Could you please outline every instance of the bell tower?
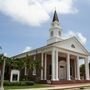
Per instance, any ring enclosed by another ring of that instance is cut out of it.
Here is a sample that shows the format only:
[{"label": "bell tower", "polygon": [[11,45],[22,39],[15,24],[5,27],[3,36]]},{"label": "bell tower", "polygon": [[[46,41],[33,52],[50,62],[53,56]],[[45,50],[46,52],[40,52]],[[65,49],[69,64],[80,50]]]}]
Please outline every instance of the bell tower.
[{"label": "bell tower", "polygon": [[55,9],[54,14],[52,22],[51,27],[49,30],[49,38],[47,42],[47,44],[49,44],[60,41],[61,39],[62,41],[61,33],[62,35],[62,29],[59,23],[59,21],[58,16],[56,11]]}]

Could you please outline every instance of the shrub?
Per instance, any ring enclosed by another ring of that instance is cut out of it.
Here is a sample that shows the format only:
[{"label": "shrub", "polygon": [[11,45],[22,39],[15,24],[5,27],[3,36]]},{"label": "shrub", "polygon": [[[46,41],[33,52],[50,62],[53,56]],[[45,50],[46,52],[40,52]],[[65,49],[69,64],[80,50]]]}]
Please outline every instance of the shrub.
[{"label": "shrub", "polygon": [[4,86],[10,86],[10,82],[8,81],[4,81]]},{"label": "shrub", "polygon": [[32,81],[24,81],[16,82],[4,81],[4,86],[29,86],[34,85],[34,82]]},{"label": "shrub", "polygon": [[34,85],[34,82],[32,81],[26,81],[26,85]]}]

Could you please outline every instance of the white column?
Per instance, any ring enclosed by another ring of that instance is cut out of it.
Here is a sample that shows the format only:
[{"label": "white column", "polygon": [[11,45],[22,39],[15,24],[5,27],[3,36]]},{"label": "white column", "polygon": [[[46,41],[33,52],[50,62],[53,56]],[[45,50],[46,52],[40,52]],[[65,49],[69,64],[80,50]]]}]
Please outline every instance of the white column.
[{"label": "white column", "polygon": [[17,76],[18,74],[17,81],[18,83],[20,79],[20,72],[19,70]]},{"label": "white column", "polygon": [[85,70],[86,80],[89,80],[89,67],[88,58],[86,57],[84,61],[85,61]]},{"label": "white column", "polygon": [[52,52],[52,80],[55,81],[55,49],[53,49]]},{"label": "white column", "polygon": [[80,80],[80,73],[79,62],[79,56],[77,56],[77,61],[76,59],[77,65],[76,64],[77,67],[77,80]]},{"label": "white column", "polygon": [[41,80],[43,80],[43,53],[41,53],[41,65],[42,69],[41,70]]},{"label": "white column", "polygon": [[52,54],[52,80],[54,81],[58,81],[59,80],[58,75],[58,51],[54,48],[53,47]]},{"label": "white column", "polygon": [[48,79],[47,78],[47,54],[45,54],[45,69],[44,76],[44,80]]},{"label": "white column", "polygon": [[70,75],[70,54],[67,54],[67,80],[71,80]]},{"label": "white column", "polygon": [[56,51],[56,80],[58,81],[59,80],[58,73],[58,51]]}]

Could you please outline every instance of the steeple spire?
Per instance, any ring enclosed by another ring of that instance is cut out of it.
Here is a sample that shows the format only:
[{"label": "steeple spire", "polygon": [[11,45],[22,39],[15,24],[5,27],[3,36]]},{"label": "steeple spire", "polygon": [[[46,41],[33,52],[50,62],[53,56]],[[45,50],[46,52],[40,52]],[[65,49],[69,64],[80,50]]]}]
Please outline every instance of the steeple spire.
[{"label": "steeple spire", "polygon": [[58,16],[56,10],[54,11],[53,22],[55,21],[58,21],[59,22]]},{"label": "steeple spire", "polygon": [[49,44],[63,40],[62,39],[61,35],[62,33],[62,29],[60,23],[59,25],[59,21],[58,16],[56,11],[55,9],[54,14],[52,22],[51,27],[49,30],[49,34],[50,38],[48,39],[47,44]]}]

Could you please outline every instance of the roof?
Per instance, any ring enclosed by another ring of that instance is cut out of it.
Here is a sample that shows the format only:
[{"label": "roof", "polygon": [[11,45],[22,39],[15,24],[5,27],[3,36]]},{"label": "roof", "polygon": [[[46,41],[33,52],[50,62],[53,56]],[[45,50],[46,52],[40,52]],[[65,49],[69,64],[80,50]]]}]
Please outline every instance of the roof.
[{"label": "roof", "polygon": [[35,51],[36,53],[37,50],[41,50],[41,49],[49,47],[57,43],[65,41],[69,39],[73,39],[72,38],[77,41],[86,52],[90,55],[90,54],[86,49],[78,40],[75,36],[69,38],[56,42],[55,42],[51,44],[46,45],[42,47],[34,49],[30,51],[26,52],[13,56],[13,57],[17,57],[21,55],[28,54],[31,52]]},{"label": "roof", "polygon": [[56,10],[55,10],[53,18],[53,22],[56,21],[60,22],[59,21],[58,16]]},{"label": "roof", "polygon": [[50,45],[51,45],[62,42],[70,39],[75,39],[73,40],[77,41],[78,44],[84,49],[87,54],[88,52],[88,55],[90,55],[88,51],[87,50],[78,39],[74,36],[73,36],[71,37],[70,37],[66,39],[64,39],[60,41],[49,44]]}]

